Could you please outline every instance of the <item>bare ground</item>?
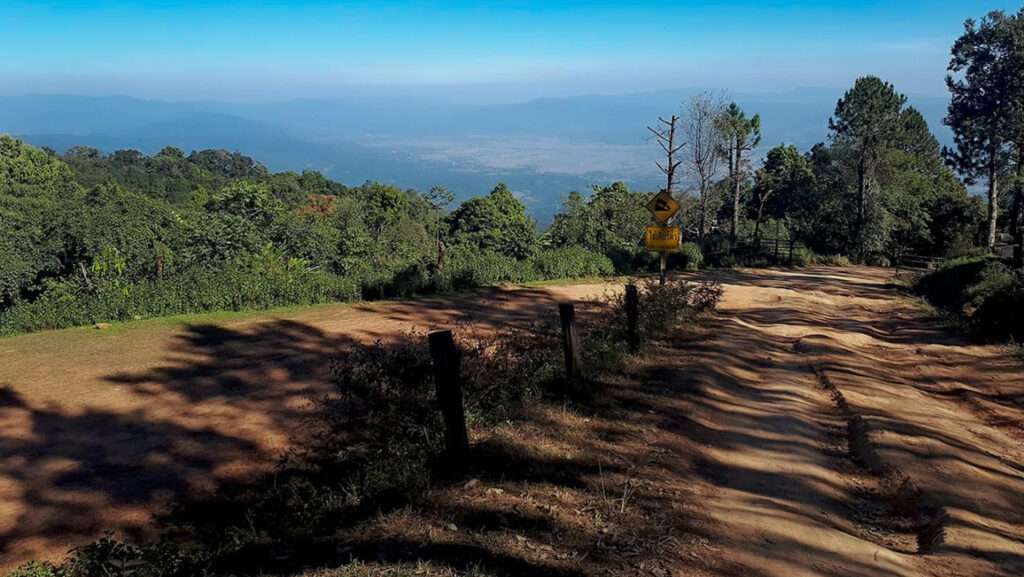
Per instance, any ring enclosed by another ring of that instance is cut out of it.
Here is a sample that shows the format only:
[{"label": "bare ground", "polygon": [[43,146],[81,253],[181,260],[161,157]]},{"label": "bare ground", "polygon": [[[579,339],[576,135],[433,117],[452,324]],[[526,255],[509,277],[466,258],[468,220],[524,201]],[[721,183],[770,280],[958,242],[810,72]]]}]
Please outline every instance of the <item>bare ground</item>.
[{"label": "bare ground", "polygon": [[[891,270],[818,268],[795,271],[745,271],[714,273],[727,292],[718,316],[658,343],[609,379],[592,407],[540,407],[528,411],[521,423],[475,437],[479,465],[464,482],[436,488],[422,507],[387,512],[351,529],[338,556],[385,564],[423,562],[435,567],[508,575],[734,575],[748,577],[953,575],[999,577],[1024,574],[1024,468],[1022,464],[1024,376],[1020,359],[1004,348],[972,345],[942,329],[891,283]],[[324,386],[323,358],[351,339],[383,339],[414,326],[431,329],[471,315],[495,328],[552,314],[556,300],[600,294],[602,284],[488,291],[458,298],[325,307],[255,319],[200,324],[136,323],[106,331],[64,331],[0,340],[0,564],[59,552],[109,527],[143,535],[150,513],[169,497],[265,469],[307,409],[306,397]]]}]

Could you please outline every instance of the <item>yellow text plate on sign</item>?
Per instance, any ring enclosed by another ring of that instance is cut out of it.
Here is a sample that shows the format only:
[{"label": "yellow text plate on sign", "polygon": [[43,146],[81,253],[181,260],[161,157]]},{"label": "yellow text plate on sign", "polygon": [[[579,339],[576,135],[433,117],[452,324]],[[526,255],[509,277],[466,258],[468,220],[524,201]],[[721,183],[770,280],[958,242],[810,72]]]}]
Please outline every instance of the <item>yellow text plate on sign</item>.
[{"label": "yellow text plate on sign", "polygon": [[651,251],[659,251],[670,252],[679,250],[681,239],[681,230],[677,227],[663,227],[654,226],[646,228],[644,236],[644,244],[647,249]]},{"label": "yellow text plate on sign", "polygon": [[662,190],[647,203],[646,207],[654,216],[657,221],[661,223],[667,223],[679,211],[680,207],[679,203],[669,194],[666,191]]}]

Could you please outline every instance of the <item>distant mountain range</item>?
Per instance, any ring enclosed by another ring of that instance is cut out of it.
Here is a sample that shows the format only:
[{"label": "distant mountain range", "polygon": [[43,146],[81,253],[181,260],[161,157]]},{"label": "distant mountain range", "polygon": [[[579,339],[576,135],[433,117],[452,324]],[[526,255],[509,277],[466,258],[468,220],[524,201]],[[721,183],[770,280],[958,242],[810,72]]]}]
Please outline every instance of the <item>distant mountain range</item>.
[{"label": "distant mountain range", "polygon": [[[661,180],[654,165],[658,151],[645,129],[660,115],[673,114],[697,89],[612,96],[584,96],[538,99],[519,103],[475,106],[450,104],[403,95],[323,100],[295,100],[269,103],[165,102],[123,97],[92,97],[68,95],[0,96],[0,132],[16,135],[31,143],[61,151],[79,144],[110,151],[129,147],[152,153],[169,144],[183,149],[226,148],[250,155],[274,170],[316,169],[350,185],[370,179],[423,190],[438,183],[448,186],[460,199],[485,192],[502,180],[525,199],[533,215],[546,222],[568,192],[620,179],[639,189],[655,189]],[[749,113],[761,113],[764,135],[762,151],[783,141],[805,149],[826,138],[827,121],[842,91],[829,89],[801,89],[782,93],[736,93],[731,97]],[[948,99],[912,96],[909,101],[921,111],[942,143],[948,143],[952,137],[942,122]]]}]

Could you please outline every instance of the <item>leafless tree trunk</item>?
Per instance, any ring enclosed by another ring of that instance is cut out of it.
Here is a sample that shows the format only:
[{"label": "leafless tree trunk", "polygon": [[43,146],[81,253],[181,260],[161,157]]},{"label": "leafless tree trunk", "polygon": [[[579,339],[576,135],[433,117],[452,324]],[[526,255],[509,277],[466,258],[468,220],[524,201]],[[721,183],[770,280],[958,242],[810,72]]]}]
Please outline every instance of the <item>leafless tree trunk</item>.
[{"label": "leafless tree trunk", "polygon": [[[659,117],[657,127],[648,127],[649,131],[653,134],[666,155],[666,161],[664,165],[659,162],[657,166],[666,176],[666,183],[665,192],[671,195],[677,182],[676,171],[681,163],[675,156],[684,148],[684,143],[676,144],[676,132],[679,119],[678,115],[672,115],[669,120]],[[666,277],[667,253],[660,252],[660,285],[665,285]]]},{"label": "leafless tree trunk", "polygon": [[657,163],[658,168],[666,175],[666,184],[665,191],[671,195],[675,186],[678,182],[676,171],[681,163],[675,156],[685,147],[685,143],[675,144],[677,126],[679,119],[678,115],[673,115],[667,120],[661,117],[657,118],[660,124],[656,127],[648,127],[649,131],[654,135],[656,140],[666,155],[666,164]]},{"label": "leafless tree trunk", "polygon": [[705,92],[692,98],[685,112],[682,124],[682,130],[689,149],[685,159],[687,168],[695,178],[699,195],[698,202],[698,239],[703,243],[707,230],[707,221],[708,204],[712,182],[718,171],[722,137],[717,120],[725,107],[725,100],[721,95]]}]

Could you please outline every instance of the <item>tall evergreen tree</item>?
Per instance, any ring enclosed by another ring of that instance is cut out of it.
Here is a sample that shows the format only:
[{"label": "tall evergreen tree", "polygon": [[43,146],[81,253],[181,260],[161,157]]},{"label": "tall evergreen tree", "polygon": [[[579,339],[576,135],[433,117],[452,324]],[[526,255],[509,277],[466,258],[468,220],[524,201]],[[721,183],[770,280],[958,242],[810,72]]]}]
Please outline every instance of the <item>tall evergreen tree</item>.
[{"label": "tall evergreen tree", "polygon": [[838,102],[833,116],[829,121],[832,142],[836,146],[844,147],[849,151],[856,177],[857,213],[853,234],[859,258],[864,259],[871,250],[879,247],[869,246],[868,219],[873,201],[872,195],[876,188],[878,171],[886,150],[896,144],[902,130],[901,113],[907,98],[896,91],[893,85],[873,76],[858,78],[854,85]]},{"label": "tall evergreen tree", "polygon": [[734,102],[727,107],[718,120],[719,130],[722,136],[721,148],[720,152],[727,162],[729,183],[732,194],[732,218],[730,232],[732,239],[736,239],[739,223],[742,185],[745,180],[749,153],[759,145],[761,140],[760,116],[756,114],[749,119],[743,110]]},{"label": "tall evergreen tree", "polygon": [[1012,56],[1021,52],[1020,45],[1024,40],[1019,20],[1024,17],[1023,11],[1014,16],[1008,16],[1002,11],[991,12],[978,23],[971,19],[965,21],[963,34],[952,47],[947,84],[952,96],[946,121],[955,134],[955,149],[946,151],[949,161],[971,183],[980,178],[986,179],[988,187],[988,221],[986,241],[990,249],[996,245],[999,207],[1000,180],[1008,168],[1014,136],[1014,104],[1020,101],[1022,87],[1020,61]]}]

